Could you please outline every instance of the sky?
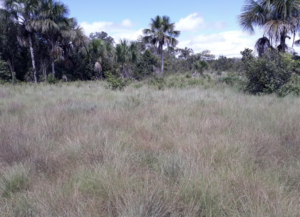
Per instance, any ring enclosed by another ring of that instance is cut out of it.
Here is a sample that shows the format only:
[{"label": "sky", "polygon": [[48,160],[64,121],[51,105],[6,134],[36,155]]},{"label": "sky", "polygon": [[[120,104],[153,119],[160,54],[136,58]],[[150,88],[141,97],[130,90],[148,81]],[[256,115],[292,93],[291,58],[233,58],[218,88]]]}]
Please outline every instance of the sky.
[{"label": "sky", "polygon": [[[172,22],[176,24],[176,30],[180,30],[182,35],[178,38],[179,42],[177,47],[182,48],[188,47],[193,49],[195,54],[204,50],[209,50],[217,56],[222,55],[229,57],[241,57],[240,52],[246,48],[254,49],[255,41],[263,35],[263,30],[257,29],[254,35],[242,31],[238,23],[238,16],[241,12],[245,0],[213,0],[209,1],[205,0],[153,0],[149,1],[129,0],[112,0],[108,1],[90,0],[60,0],[67,5],[70,11],[70,16],[77,18],[79,25],[84,29],[86,36],[93,32],[99,32],[104,31],[114,38],[116,43],[121,39],[135,40],[141,35],[144,28],[148,28],[151,19],[158,15],[163,16],[169,16]],[[295,51],[300,53],[300,47],[295,47]],[[291,40],[287,42],[291,45]]]}]

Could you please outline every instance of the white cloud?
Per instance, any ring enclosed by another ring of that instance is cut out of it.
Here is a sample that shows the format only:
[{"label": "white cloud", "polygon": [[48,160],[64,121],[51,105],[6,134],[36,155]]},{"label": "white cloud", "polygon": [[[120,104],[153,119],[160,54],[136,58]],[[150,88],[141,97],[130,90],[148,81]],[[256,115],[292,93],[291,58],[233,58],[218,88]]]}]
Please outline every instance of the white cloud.
[{"label": "white cloud", "polygon": [[117,23],[102,21],[90,23],[84,22],[80,23],[80,25],[84,30],[86,35],[90,35],[90,33],[99,32],[103,31],[108,33],[108,35],[114,38],[116,43],[117,42],[121,39],[135,40],[140,36],[138,35],[142,35],[142,29],[138,30],[134,29],[133,27],[134,27],[132,23],[129,19],[124,19],[121,23]]},{"label": "white cloud", "polygon": [[223,29],[225,26],[226,28],[226,23],[221,21],[216,22],[212,22],[206,23],[204,19],[201,15],[197,13],[193,13],[184,18],[182,18],[176,23],[176,29],[182,31],[195,31],[201,29]]},{"label": "white cloud", "polygon": [[223,35],[221,34],[213,34],[209,35],[209,37],[206,36],[208,35],[202,35],[204,34],[200,35],[199,35],[192,38],[190,43],[193,44],[202,43],[206,43],[221,42],[225,42],[225,39]]},{"label": "white cloud", "polygon": [[[217,56],[222,55],[229,57],[241,57],[240,52],[244,50],[245,48],[249,48],[253,50],[256,42],[258,38],[262,37],[262,31],[255,31],[258,33],[254,35],[249,35],[249,34],[239,30],[234,31],[229,31],[221,32],[217,34],[202,34],[189,38],[184,39],[186,40],[179,39],[179,43],[178,47],[185,48],[183,47],[188,47],[193,49],[195,54],[204,50],[209,50]],[[292,39],[287,41],[288,47],[292,47]],[[300,54],[300,47],[295,47],[294,45],[294,50]]]},{"label": "white cloud", "polygon": [[120,39],[136,40],[139,36],[140,35],[142,35],[142,29],[138,30],[134,29],[133,27],[134,27],[132,23],[129,19],[124,19],[121,23],[117,23],[102,21],[90,23],[84,22],[80,23],[80,25],[84,30],[86,35],[90,35],[90,33],[99,32],[103,31],[108,33],[108,35],[114,38],[117,43]]},{"label": "white cloud", "polygon": [[88,34],[95,32],[106,31],[110,29],[113,25],[113,23],[111,22],[107,22],[101,21],[103,22],[94,22],[91,24],[90,24],[86,22],[84,22],[80,23],[80,25],[84,30],[86,35],[90,35]]},{"label": "white cloud", "polygon": [[202,34],[192,37],[191,39],[180,42],[178,46],[181,47],[189,47],[193,49],[195,53],[200,52],[204,50],[210,50],[214,54],[218,56],[223,55],[230,57],[239,57],[241,51],[247,48],[253,49],[256,39],[257,41],[257,36],[252,36],[242,32],[243,31],[228,31],[215,34]]},{"label": "white cloud", "polygon": [[122,21],[122,26],[127,27],[132,27],[132,24],[130,20],[128,19],[126,19]]},{"label": "white cloud", "polygon": [[139,29],[141,30],[125,30],[117,32],[110,34],[109,35],[113,37],[116,43],[117,43],[121,40],[119,39],[126,39],[132,41],[137,40],[141,34],[142,35],[143,35],[142,30],[144,29]]},{"label": "white cloud", "polygon": [[180,30],[181,31],[193,31],[199,29],[201,25],[204,25],[204,20],[199,14],[195,13],[192,14],[184,18],[181,18],[176,24],[176,29]]}]

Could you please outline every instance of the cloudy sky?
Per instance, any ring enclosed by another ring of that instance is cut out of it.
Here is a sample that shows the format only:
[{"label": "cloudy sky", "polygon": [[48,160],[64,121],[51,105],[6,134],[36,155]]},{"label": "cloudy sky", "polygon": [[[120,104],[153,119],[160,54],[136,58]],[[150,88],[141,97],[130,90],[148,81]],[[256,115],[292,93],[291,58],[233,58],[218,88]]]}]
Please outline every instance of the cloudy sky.
[{"label": "cloudy sky", "polygon": [[[149,1],[131,0],[113,0],[109,1],[89,0],[61,0],[69,7],[71,16],[76,18],[88,36],[91,32],[104,31],[114,38],[116,42],[124,38],[131,40],[135,40],[140,35],[142,35],[142,29],[147,28],[151,19],[158,15],[162,16],[166,15],[170,17],[172,22],[176,22],[176,29],[181,31],[180,42],[178,47],[188,47],[193,49],[195,53],[208,49],[215,55],[224,55],[230,57],[240,57],[240,51],[247,47],[253,49],[256,39],[262,36],[262,32],[258,29],[255,35],[249,35],[248,33],[242,32],[238,24],[237,18],[241,11],[244,0],[213,0],[209,1],[199,0],[153,0]],[[300,54],[300,48],[294,49]]]}]

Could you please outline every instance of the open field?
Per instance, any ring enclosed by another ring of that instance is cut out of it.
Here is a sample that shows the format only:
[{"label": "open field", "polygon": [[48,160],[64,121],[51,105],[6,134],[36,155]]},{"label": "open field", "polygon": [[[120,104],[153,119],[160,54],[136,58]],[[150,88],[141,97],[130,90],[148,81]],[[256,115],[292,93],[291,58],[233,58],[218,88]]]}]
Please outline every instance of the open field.
[{"label": "open field", "polygon": [[122,92],[105,89],[103,82],[75,83],[68,84],[0,86],[0,216],[69,216],[164,217],[222,217],[300,217],[300,98],[292,97],[279,98],[273,95],[263,96],[251,96],[222,85],[209,88],[200,86],[191,88],[156,90],[146,85],[139,87],[131,85]]}]

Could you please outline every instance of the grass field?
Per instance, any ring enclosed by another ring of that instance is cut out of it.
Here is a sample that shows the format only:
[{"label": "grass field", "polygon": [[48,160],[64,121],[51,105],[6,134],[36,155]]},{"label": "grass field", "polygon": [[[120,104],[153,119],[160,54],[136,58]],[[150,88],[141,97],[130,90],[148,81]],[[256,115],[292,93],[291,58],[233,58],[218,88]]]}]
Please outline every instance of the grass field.
[{"label": "grass field", "polygon": [[32,85],[0,86],[0,217],[60,216],[173,217],[300,217],[300,98],[292,97],[279,98],[273,95],[265,96],[251,96],[224,85],[206,88],[199,86],[182,89],[169,88],[162,90],[156,90],[150,86],[129,86],[122,92],[105,89],[103,82],[76,83],[49,85],[44,84]]}]

